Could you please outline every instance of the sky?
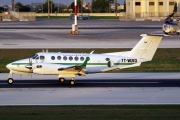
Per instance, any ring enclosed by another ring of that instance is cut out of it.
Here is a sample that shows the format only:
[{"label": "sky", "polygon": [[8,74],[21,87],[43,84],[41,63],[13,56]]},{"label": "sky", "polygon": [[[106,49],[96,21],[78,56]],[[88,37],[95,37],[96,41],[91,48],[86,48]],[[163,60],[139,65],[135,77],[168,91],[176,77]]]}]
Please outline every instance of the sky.
[{"label": "sky", "polygon": [[[42,2],[43,3],[47,0],[15,0],[15,4],[17,2],[21,2],[23,4],[29,4],[33,2],[37,2],[39,3]],[[58,3],[58,2],[63,4],[68,5],[73,2],[75,1],[73,0],[53,0],[53,2]],[[0,0],[0,4],[11,5],[11,1],[13,0]],[[124,3],[124,0],[118,0],[118,3],[122,3],[120,4]],[[86,0],[86,2],[90,2],[89,1],[91,2],[91,0]]]}]

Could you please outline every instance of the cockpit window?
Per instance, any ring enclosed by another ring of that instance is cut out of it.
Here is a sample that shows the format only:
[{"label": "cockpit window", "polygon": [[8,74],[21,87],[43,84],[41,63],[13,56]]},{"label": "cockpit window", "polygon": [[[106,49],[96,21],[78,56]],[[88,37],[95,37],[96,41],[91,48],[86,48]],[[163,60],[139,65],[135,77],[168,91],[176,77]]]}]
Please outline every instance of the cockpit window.
[{"label": "cockpit window", "polygon": [[46,58],[44,56],[40,56],[40,60],[44,60]]},{"label": "cockpit window", "polygon": [[31,58],[33,59],[37,58],[38,60],[37,56],[38,58],[38,54],[33,55]]}]

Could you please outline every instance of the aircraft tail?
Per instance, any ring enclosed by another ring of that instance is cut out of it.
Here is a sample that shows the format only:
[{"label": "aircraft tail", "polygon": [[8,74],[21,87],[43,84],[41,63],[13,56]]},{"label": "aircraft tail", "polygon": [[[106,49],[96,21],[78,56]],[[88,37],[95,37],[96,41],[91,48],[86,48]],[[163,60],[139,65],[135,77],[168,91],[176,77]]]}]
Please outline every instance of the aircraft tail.
[{"label": "aircraft tail", "polygon": [[151,34],[153,35],[142,34],[141,36],[143,36],[143,37],[130,52],[128,56],[131,57],[139,58],[141,59],[152,60],[153,57],[159,45],[160,41],[161,41],[163,36],[167,36],[169,35],[159,34],[155,35]]}]

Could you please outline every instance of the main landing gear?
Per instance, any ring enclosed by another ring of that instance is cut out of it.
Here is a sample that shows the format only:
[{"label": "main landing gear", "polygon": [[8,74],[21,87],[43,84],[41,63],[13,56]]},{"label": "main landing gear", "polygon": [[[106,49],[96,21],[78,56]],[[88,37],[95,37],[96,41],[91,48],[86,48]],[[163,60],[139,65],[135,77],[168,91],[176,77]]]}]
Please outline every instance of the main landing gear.
[{"label": "main landing gear", "polygon": [[[71,85],[75,85],[75,80],[73,76],[72,80],[69,81],[70,86]],[[59,82],[64,83],[65,79],[66,78],[61,78],[63,77],[59,78]]]},{"label": "main landing gear", "polygon": [[72,85],[75,85],[75,81],[74,76],[70,82],[68,82]]},{"label": "main landing gear", "polygon": [[65,79],[66,78],[59,78],[59,82],[64,83]]}]

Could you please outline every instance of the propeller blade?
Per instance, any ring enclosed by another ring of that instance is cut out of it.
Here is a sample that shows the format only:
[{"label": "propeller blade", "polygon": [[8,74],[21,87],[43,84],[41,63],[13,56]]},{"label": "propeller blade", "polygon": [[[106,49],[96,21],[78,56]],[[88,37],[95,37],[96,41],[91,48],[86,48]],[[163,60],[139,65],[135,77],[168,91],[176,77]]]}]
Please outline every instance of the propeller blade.
[{"label": "propeller blade", "polygon": [[33,59],[29,58],[29,64],[25,67],[31,70],[32,68],[32,60]]}]

